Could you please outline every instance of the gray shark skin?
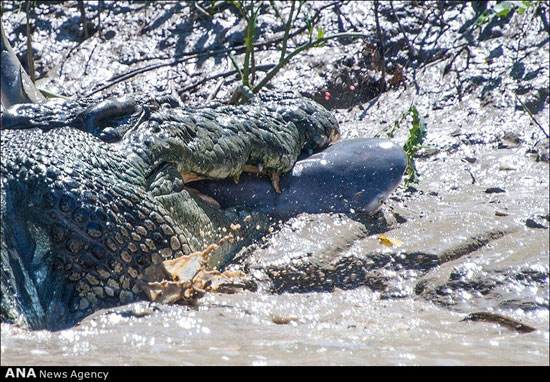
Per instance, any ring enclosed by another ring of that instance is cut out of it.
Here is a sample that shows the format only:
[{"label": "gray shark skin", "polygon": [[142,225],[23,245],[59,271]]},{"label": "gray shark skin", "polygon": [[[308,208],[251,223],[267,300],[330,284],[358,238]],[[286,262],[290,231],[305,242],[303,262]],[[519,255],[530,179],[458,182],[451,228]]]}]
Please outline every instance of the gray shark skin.
[{"label": "gray shark skin", "polygon": [[243,172],[237,184],[232,179],[192,182],[190,186],[216,200],[223,209],[235,206],[240,206],[262,212],[281,219],[289,218],[304,212],[309,213],[361,213],[371,215],[379,210],[383,202],[400,183],[407,164],[406,155],[398,145],[386,139],[366,138],[357,138],[336,142],[323,151],[297,161],[291,171],[282,175],[280,181],[281,192],[277,194],[265,176]]}]

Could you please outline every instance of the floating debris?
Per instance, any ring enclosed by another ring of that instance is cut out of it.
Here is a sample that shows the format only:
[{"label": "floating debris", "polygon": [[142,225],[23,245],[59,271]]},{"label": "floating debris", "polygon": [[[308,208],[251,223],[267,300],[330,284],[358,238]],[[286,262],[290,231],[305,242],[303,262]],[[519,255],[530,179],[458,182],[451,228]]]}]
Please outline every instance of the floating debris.
[{"label": "floating debris", "polygon": [[538,330],[535,328],[524,324],[519,321],[506,316],[494,313],[484,312],[478,312],[474,313],[471,313],[461,321],[475,321],[490,322],[499,324],[512,330],[514,330],[520,333],[528,333]]},{"label": "floating debris", "polygon": [[283,316],[271,313],[270,317],[273,323],[280,325],[283,325],[298,321],[298,318],[294,316]]},{"label": "floating debris", "polygon": [[505,193],[506,191],[505,189],[498,187],[490,187],[486,189],[485,192],[486,193],[490,194],[491,193]]},{"label": "floating debris", "polygon": [[390,247],[396,246],[397,247],[402,245],[404,243],[401,240],[393,238],[389,238],[382,234],[377,238],[380,240],[380,244]]}]

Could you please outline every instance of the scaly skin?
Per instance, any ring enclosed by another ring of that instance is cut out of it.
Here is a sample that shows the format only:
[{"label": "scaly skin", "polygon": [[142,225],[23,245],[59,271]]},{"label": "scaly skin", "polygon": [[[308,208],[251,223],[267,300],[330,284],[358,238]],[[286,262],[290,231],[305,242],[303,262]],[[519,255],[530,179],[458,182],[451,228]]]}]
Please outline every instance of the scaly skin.
[{"label": "scaly skin", "polygon": [[[234,209],[226,211],[213,208],[188,191],[184,185],[186,179],[237,177],[248,166],[258,167],[269,173],[281,173],[290,170],[301,150],[321,150],[339,133],[333,116],[318,104],[292,93],[279,96],[267,94],[242,106],[206,105],[180,106],[172,100],[165,101],[121,99],[95,103],[91,101],[51,101],[45,104],[24,104],[15,106],[2,115],[1,146],[1,278],[1,319],[32,328],[58,329],[68,326],[97,309],[127,303],[144,297],[137,280],[155,281],[153,266],[163,261],[202,250],[230,232],[237,239],[224,242],[211,258],[210,267],[220,267],[227,263],[235,252],[267,228],[267,219],[262,215]],[[241,224],[239,229],[231,231],[231,224]]]}]

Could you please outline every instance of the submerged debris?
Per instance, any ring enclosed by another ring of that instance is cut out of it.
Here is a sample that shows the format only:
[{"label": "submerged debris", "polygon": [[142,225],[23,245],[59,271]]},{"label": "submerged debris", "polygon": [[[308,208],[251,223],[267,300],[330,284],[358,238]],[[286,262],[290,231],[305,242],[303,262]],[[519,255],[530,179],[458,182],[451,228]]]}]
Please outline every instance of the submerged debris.
[{"label": "submerged debris", "polygon": [[485,193],[491,194],[492,193],[505,193],[506,191],[506,190],[500,187],[490,187],[485,190]]},{"label": "submerged debris", "polygon": [[277,314],[272,313],[270,316],[272,322],[278,325],[285,325],[293,322],[298,321],[298,318],[294,316],[282,316]]},{"label": "submerged debris", "polygon": [[475,321],[490,322],[499,324],[512,330],[514,330],[520,333],[529,333],[537,330],[537,329],[528,325],[524,324],[519,321],[503,315],[494,313],[484,312],[478,312],[474,313],[471,313],[461,321]]}]

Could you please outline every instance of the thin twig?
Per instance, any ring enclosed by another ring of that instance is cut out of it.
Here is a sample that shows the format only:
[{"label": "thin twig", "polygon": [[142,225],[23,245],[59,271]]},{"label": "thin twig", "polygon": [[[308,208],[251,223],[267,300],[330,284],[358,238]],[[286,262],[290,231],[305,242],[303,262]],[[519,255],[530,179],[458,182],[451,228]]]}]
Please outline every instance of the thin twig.
[{"label": "thin twig", "polygon": [[355,32],[359,31],[359,30],[354,24],[340,9],[339,5],[335,5],[336,13],[337,11],[338,15],[344,18]]},{"label": "thin twig", "polygon": [[294,50],[274,67],[263,79],[260,83],[253,88],[253,93],[258,93],[260,89],[266,85],[277,73],[280,69],[288,63],[293,57],[302,52],[313,47],[318,46],[329,40],[333,39],[350,37],[355,38],[359,37],[364,38],[369,37],[365,34],[361,33],[340,33],[338,34],[330,35],[302,45]]},{"label": "thin twig", "polygon": [[78,0],[78,7],[80,11],[81,15],[81,21],[83,26],[84,36],[86,40],[89,36],[88,32],[87,23],[84,6],[83,0]]},{"label": "thin twig", "polygon": [[[191,59],[200,57],[206,55],[219,53],[219,51],[204,51],[199,53],[193,54],[184,55],[177,59],[173,59],[169,62],[163,62],[154,64],[144,67],[139,68],[120,75],[115,76],[111,78],[111,82],[101,86],[95,89],[89,93],[84,96],[89,97],[114,85],[142,73],[153,70],[163,67],[176,65]],[[223,49],[222,52],[232,51],[230,49]]]},{"label": "thin twig", "polygon": [[[196,52],[191,52],[179,54],[175,56],[155,57],[143,57],[138,60],[121,61],[122,64],[129,65],[138,62],[150,60],[167,60],[178,59],[184,56],[190,56],[208,54],[213,54],[211,55],[226,53],[235,50],[242,50],[247,47],[244,45],[239,45],[217,50],[207,50]],[[272,39],[253,43],[253,47],[257,48],[261,47],[265,48],[279,43],[283,40],[283,36]],[[319,18],[322,11],[339,3],[337,0],[336,2],[332,2],[317,9],[311,21],[313,21]],[[295,31],[289,34],[289,39],[303,32],[306,28],[306,26],[302,26]]]},{"label": "thin twig", "polygon": [[98,11],[97,15],[98,21],[98,25],[97,29],[98,31],[98,35],[100,39],[102,38],[101,21],[101,16],[102,6],[103,0],[99,0],[98,3]]},{"label": "thin twig", "polygon": [[295,7],[295,1],[292,1],[291,6],[290,12],[288,16],[288,19],[285,25],[284,34],[283,38],[282,43],[281,53],[279,61],[283,61],[284,58],[286,53],[287,47],[287,43],[289,35],[290,30],[292,25],[292,19]]},{"label": "thin twig", "polygon": [[293,23],[294,25],[300,13],[301,7],[302,9],[303,4],[305,4],[305,1],[299,1],[298,9],[296,10],[294,19]]},{"label": "thin twig", "polygon": [[178,64],[175,62],[168,63],[163,63],[142,68],[133,71],[120,76],[111,82],[101,86],[83,96],[86,97],[90,97],[95,94],[108,88],[123,81],[133,77],[141,73],[155,69],[165,66],[173,65]]},{"label": "thin twig", "polygon": [[224,79],[223,77],[219,79],[212,91],[207,98],[207,102],[209,102],[213,100],[216,96],[220,89],[224,81]]},{"label": "thin twig", "polygon": [[31,0],[26,0],[26,24],[27,44],[26,42],[27,50],[27,59],[29,76],[33,84],[36,80],[34,66],[34,62],[32,50],[32,35],[30,25],[30,10]]},{"label": "thin twig", "polygon": [[546,13],[543,8],[543,2],[542,2],[538,4],[536,11],[536,13],[540,16],[544,26],[544,30],[546,30],[549,35],[550,33],[550,28],[549,23],[546,17]]},{"label": "thin twig", "polygon": [[[219,73],[209,77],[204,78],[196,83],[190,85],[180,90],[179,91],[180,94],[196,88],[205,83],[211,80],[216,79],[222,77],[228,77],[232,75],[237,74],[237,70],[233,69],[225,72]],[[263,71],[269,70],[275,66],[274,64],[269,64],[265,65],[260,65],[256,67],[256,70]]]},{"label": "thin twig", "polygon": [[[213,54],[211,55],[226,53],[235,50],[242,50],[247,47],[244,45],[239,45],[217,50],[205,50],[197,52],[191,52],[179,54],[175,56],[155,57],[145,57],[135,60],[121,61],[122,64],[129,65],[138,62],[150,60],[167,60],[178,59],[184,56],[190,56],[208,54]],[[279,43],[283,40],[283,36],[272,39],[253,43],[253,47],[257,48],[261,47],[265,48]],[[336,2],[332,2],[317,9],[313,17],[311,18],[313,22],[320,17],[321,12],[326,9],[339,3],[337,0]],[[302,26],[295,31],[289,34],[289,38],[294,37],[308,28],[306,26]]]},{"label": "thin twig", "polygon": [[279,11],[275,1],[269,1],[269,2],[272,7],[274,11],[276,16],[284,23],[284,20],[282,16]]},{"label": "thin twig", "polygon": [[249,45],[250,43],[250,71],[249,82],[251,85],[254,83],[256,74],[255,65],[255,50],[253,44],[253,40],[255,39],[256,31],[256,25],[257,21],[258,13],[261,8],[261,4],[257,10],[254,9],[254,2],[251,1],[250,5],[251,19],[252,20],[250,38]]},{"label": "thin twig", "polygon": [[475,184],[476,183],[476,179],[470,169],[466,167],[465,169],[469,174],[470,175],[472,180],[471,184]]},{"label": "thin twig", "polygon": [[98,45],[97,42],[94,45],[94,47],[89,55],[85,65],[83,74],[86,75],[88,74],[88,67],[91,60],[92,56],[96,49]]},{"label": "thin twig", "polygon": [[400,20],[395,11],[393,5],[393,1],[390,1],[390,4],[392,12],[397,21],[400,30],[404,37],[408,47],[409,51],[411,57],[416,57],[417,55],[416,49],[415,49],[411,43],[400,22]]},{"label": "thin twig", "polygon": [[535,123],[537,125],[547,138],[549,138],[549,134],[547,133],[546,132],[539,122],[536,119],[532,113],[529,109],[520,99],[517,95],[516,93],[515,96],[518,101],[519,101],[523,108],[525,110]]},{"label": "thin twig", "polygon": [[376,25],[376,31],[378,39],[378,49],[380,57],[379,62],[379,68],[382,73],[381,77],[380,92],[386,91],[387,87],[385,77],[386,73],[385,68],[385,57],[383,40],[379,20],[379,14],[378,10],[379,2],[380,1],[376,0],[374,2],[374,9]]},{"label": "thin twig", "polygon": [[199,11],[205,15],[210,18],[212,18],[212,15],[199,5],[197,1],[194,1],[193,4]]},{"label": "thin twig", "polygon": [[250,60],[251,51],[253,50],[253,25],[255,21],[254,18],[253,3],[251,0],[250,5],[252,9],[249,15],[247,10],[243,8],[239,7],[241,14],[247,22],[245,32],[245,45],[246,47],[244,59],[242,75],[242,81],[244,86],[250,86],[249,78]]},{"label": "thin twig", "polygon": [[[246,45],[240,45],[227,48],[214,50],[209,49],[198,52],[193,52],[183,53],[175,57],[159,57],[150,59],[169,60],[171,61],[158,63],[132,70],[128,72],[115,76],[110,79],[111,82],[101,86],[93,90],[84,97],[89,97],[127,79],[131,78],[139,74],[149,71],[158,69],[162,67],[176,65],[193,58],[201,57],[207,55],[216,55],[223,54],[234,51],[239,52],[246,49]],[[265,47],[277,44],[283,40],[283,37],[255,43],[252,43],[253,47]],[[339,1],[334,1],[317,9],[312,19],[312,22],[320,17],[322,11],[339,3]],[[289,34],[289,38],[293,37],[304,31],[307,28],[304,26]],[[275,65],[261,65],[262,68],[268,67],[273,68]],[[358,37],[358,33],[356,35],[350,37]],[[365,38],[369,36],[361,35]],[[258,90],[265,85],[264,83]],[[258,67],[257,70],[263,70]],[[338,34],[333,36],[339,37]],[[275,72],[271,77],[277,73]],[[289,58],[286,59],[287,63]],[[77,47],[81,44],[79,43]]]},{"label": "thin twig", "polygon": [[241,81],[242,81],[243,77],[243,74],[241,69],[236,61],[235,57],[230,53],[229,56],[230,61],[237,72]]}]

